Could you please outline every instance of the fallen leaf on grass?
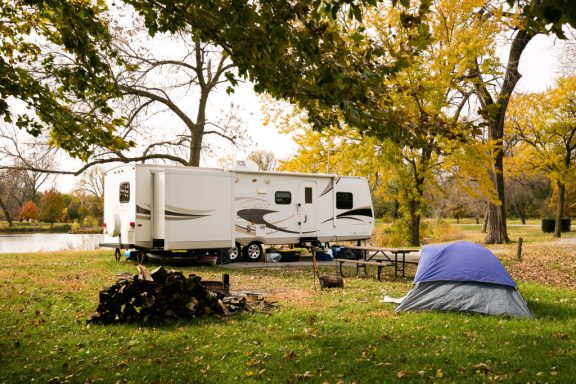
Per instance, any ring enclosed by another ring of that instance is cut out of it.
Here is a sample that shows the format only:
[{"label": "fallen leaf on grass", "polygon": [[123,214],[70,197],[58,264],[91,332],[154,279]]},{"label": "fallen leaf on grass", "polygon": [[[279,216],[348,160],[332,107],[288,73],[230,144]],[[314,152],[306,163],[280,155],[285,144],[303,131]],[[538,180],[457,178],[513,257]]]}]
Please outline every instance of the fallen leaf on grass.
[{"label": "fallen leaf on grass", "polygon": [[401,379],[408,376],[408,372],[404,371],[398,371],[396,375],[398,379]]},{"label": "fallen leaf on grass", "polygon": [[300,374],[296,374],[295,376],[300,379],[308,379],[314,377],[314,375],[309,371],[304,372],[306,373]]},{"label": "fallen leaf on grass", "polygon": [[486,372],[491,371],[491,368],[488,364],[484,363],[480,363],[475,365],[474,364],[474,368],[480,371]]}]

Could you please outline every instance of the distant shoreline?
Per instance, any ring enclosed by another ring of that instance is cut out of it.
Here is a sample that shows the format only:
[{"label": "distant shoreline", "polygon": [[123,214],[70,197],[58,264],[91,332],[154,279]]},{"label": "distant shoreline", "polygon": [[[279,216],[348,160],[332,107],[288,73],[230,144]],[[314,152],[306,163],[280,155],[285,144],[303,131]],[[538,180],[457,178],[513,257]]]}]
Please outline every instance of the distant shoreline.
[{"label": "distant shoreline", "polygon": [[0,234],[22,234],[45,233],[54,233],[60,234],[64,233],[73,234],[102,234],[102,229],[98,227],[89,227],[73,229],[71,225],[57,225],[59,226],[49,227],[8,227],[0,228]]}]

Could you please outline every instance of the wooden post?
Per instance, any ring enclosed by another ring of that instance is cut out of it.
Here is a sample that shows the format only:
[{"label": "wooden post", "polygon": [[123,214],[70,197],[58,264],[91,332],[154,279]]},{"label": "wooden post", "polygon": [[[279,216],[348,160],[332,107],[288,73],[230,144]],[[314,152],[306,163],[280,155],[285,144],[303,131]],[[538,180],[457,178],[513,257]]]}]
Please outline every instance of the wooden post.
[{"label": "wooden post", "polygon": [[313,282],[315,292],[316,290],[316,284],[315,286],[316,279],[317,274],[318,276],[318,271],[316,255],[316,251],[314,246],[312,244],[311,248],[312,252],[313,264]]},{"label": "wooden post", "polygon": [[517,260],[520,261],[522,261],[522,249],[523,239],[520,237],[518,240],[517,256]]}]

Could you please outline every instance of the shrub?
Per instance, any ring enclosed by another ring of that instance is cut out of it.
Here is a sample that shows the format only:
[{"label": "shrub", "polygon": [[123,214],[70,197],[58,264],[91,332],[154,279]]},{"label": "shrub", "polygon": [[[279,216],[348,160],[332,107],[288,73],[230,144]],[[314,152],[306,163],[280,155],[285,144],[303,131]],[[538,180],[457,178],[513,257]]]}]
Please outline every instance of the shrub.
[{"label": "shrub", "polygon": [[407,219],[399,218],[389,225],[385,224],[374,229],[372,235],[372,243],[374,246],[389,247],[407,246],[411,244],[411,232]]},{"label": "shrub", "polygon": [[39,211],[36,205],[33,201],[29,200],[21,207],[19,214],[18,215],[18,216],[20,220],[37,220],[39,216]]},{"label": "shrub", "polygon": [[428,229],[426,235],[421,237],[426,237],[436,242],[447,242],[451,241],[460,240],[465,237],[463,232],[456,227],[441,219],[436,220],[432,220],[428,222]]},{"label": "shrub", "polygon": [[[553,233],[555,228],[555,219],[553,218],[543,218],[542,221],[542,231],[545,233]],[[561,220],[561,232],[569,232],[571,229],[571,218],[565,218]]]}]

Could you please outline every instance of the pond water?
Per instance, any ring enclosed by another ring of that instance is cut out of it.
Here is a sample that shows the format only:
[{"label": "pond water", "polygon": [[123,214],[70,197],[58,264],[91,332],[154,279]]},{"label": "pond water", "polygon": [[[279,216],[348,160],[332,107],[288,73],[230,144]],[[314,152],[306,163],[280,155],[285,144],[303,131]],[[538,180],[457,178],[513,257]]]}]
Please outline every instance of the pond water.
[{"label": "pond water", "polygon": [[103,234],[80,234],[46,233],[30,233],[22,234],[0,234],[0,253],[21,253],[47,251],[68,250],[78,249],[85,250],[96,249],[103,238]]}]

